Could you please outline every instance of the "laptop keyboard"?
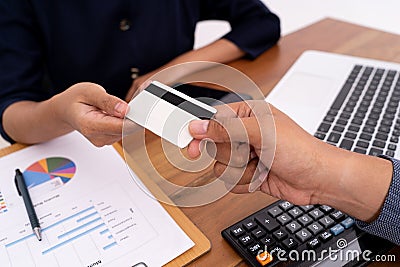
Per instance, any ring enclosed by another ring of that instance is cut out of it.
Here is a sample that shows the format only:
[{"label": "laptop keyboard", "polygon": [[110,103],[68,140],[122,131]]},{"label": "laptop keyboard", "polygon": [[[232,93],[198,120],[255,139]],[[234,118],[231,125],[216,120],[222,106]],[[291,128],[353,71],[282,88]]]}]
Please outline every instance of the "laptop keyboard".
[{"label": "laptop keyboard", "polygon": [[400,131],[400,119],[398,116],[398,109],[400,98],[400,85],[399,72],[394,70],[388,70],[366,66],[356,65],[351,72],[341,90],[326,115],[315,134],[316,137],[329,143],[336,146],[359,153],[372,155],[375,156],[383,154],[393,157],[399,141]]},{"label": "laptop keyboard", "polygon": [[[225,229],[221,233],[225,240],[252,266],[309,266],[314,265],[316,261],[296,261],[282,262],[276,254],[287,255],[294,251],[314,250],[319,257],[328,249],[339,250],[341,241],[351,242],[358,238],[366,238],[368,244],[379,244],[378,248],[388,246],[386,242],[369,235],[356,228],[352,218],[340,211],[325,205],[318,205],[298,206],[288,202],[280,200],[247,217]],[[333,145],[356,152],[375,156],[383,154],[393,157],[399,141],[400,131],[400,121],[398,109],[400,98],[400,81],[399,72],[394,70],[388,70],[367,66],[355,65],[315,134],[315,137]],[[352,261],[349,266],[357,265],[362,262]],[[335,263],[340,267],[340,263]]]}]

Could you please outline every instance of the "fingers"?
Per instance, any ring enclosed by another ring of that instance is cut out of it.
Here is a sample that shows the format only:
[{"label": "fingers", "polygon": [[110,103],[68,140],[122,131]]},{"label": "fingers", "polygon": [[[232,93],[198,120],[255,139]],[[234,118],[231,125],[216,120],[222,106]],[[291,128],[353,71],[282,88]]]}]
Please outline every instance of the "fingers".
[{"label": "fingers", "polygon": [[191,158],[195,158],[199,157],[201,153],[201,149],[200,144],[201,146],[201,140],[195,139],[189,144],[189,145],[187,149],[188,155]]},{"label": "fingers", "polygon": [[256,188],[256,190],[251,190],[251,186],[247,184],[245,185],[237,185],[233,187],[230,191],[231,192],[237,194],[247,194],[255,191],[259,191],[259,188]]},{"label": "fingers", "polygon": [[85,136],[91,143],[97,147],[101,147],[107,145],[111,145],[121,140],[121,136],[109,135],[98,135],[94,136]]},{"label": "fingers", "polygon": [[190,122],[189,127],[190,134],[196,139],[210,139],[217,143],[230,142],[245,142],[254,145],[259,146],[261,139],[261,131],[256,117],[249,117],[245,118],[220,118],[218,121],[214,120],[195,120]]},{"label": "fingers", "polygon": [[251,147],[246,143],[240,143],[236,142],[232,143],[217,143],[216,145],[210,142],[206,142],[206,147],[207,153],[211,156],[215,155],[214,158],[218,161],[226,165],[237,167],[243,167],[247,165],[251,157]]},{"label": "fingers", "polygon": [[121,136],[106,136],[102,135],[104,136],[89,139],[95,146],[100,147],[108,145],[111,145],[121,140]]},{"label": "fingers", "polygon": [[272,125],[265,120],[272,120],[272,118],[267,115],[271,114],[268,105],[265,101],[251,101],[247,102],[238,102],[226,105],[221,105],[216,107],[217,111],[213,119],[209,121],[205,120],[201,121],[192,121],[189,126],[189,130],[192,136],[197,139],[201,139],[208,138],[218,143],[227,142],[246,142],[252,144],[256,144],[260,143],[261,137],[261,131],[259,125],[265,124]]},{"label": "fingers", "polygon": [[105,145],[109,145],[121,140],[122,136],[123,119],[111,116],[99,111],[92,111],[83,115],[77,123],[76,129],[98,148]]},{"label": "fingers", "polygon": [[251,180],[253,179],[254,175],[258,174],[257,166],[259,161],[258,157],[248,161],[248,164],[243,167],[235,167],[224,164],[220,162],[216,162],[214,165],[214,174],[220,179],[227,183],[234,184],[250,184]]},{"label": "fingers", "polygon": [[100,146],[108,145],[120,140],[122,136],[123,120],[124,116],[128,109],[127,103],[117,97],[107,94],[104,88],[99,85],[92,83],[79,83],[72,86],[67,90],[59,94],[54,97],[54,109],[59,118],[69,124],[73,129],[77,130],[95,145]]},{"label": "fingers", "polygon": [[123,119],[111,116],[105,114],[100,111],[89,111],[91,112],[84,114],[78,122],[78,130],[86,136],[101,135],[116,135],[121,136],[122,134],[123,123]]},{"label": "fingers", "polygon": [[226,165],[219,162],[215,163],[214,168],[214,172],[217,177],[225,182],[225,187],[231,191],[231,192],[239,194],[252,192],[259,189],[260,186],[258,177],[260,175],[258,170],[259,158],[255,158],[249,161],[248,165],[242,168],[238,168]]},{"label": "fingers", "polygon": [[[240,103],[234,103],[227,105],[216,106],[217,112],[214,120],[195,120],[189,123],[189,133],[196,139],[190,143],[188,149],[188,155],[193,158],[200,156],[201,151],[198,140],[208,139],[218,143],[228,143],[238,141],[237,143],[249,143],[246,127],[241,119],[238,118],[238,115],[245,116],[249,116],[250,114],[247,103],[242,102]],[[222,145],[218,150],[217,156],[219,154],[222,161],[223,155],[228,159],[230,159],[230,147],[223,149]],[[249,159],[247,155],[245,159]],[[244,109],[239,107],[244,106]],[[242,162],[244,161],[238,160]]]},{"label": "fingers", "polygon": [[231,143],[218,143],[216,144],[211,141],[203,141],[196,139],[189,144],[187,151],[190,158],[197,158],[201,153],[203,147],[205,146],[207,154],[212,157],[216,160],[226,165],[237,167],[241,167],[246,166],[249,160],[255,157],[255,152],[251,153],[251,147],[246,143],[237,143],[239,142]]},{"label": "fingers", "polygon": [[93,84],[88,83],[85,87],[84,93],[85,99],[85,103],[93,106],[111,115],[119,118],[123,118],[128,110],[128,106],[126,102],[122,100],[115,96],[110,95],[106,92],[104,88],[99,85]]},{"label": "fingers", "polygon": [[[267,166],[271,155],[264,154],[274,150],[275,146],[275,125],[271,110],[265,101],[251,101],[247,102],[240,102],[216,107],[218,110],[213,120],[193,121],[189,124],[189,130],[192,136],[197,140],[210,140],[216,143],[218,149],[217,153],[209,153],[209,155],[216,154],[216,159],[224,164],[239,167],[247,163],[250,155],[247,153],[250,148],[260,154],[259,156],[265,160]],[[196,157],[202,152],[199,148],[199,143],[196,141],[189,145],[189,157]]]},{"label": "fingers", "polygon": [[219,121],[226,120],[229,118],[236,118],[237,116],[236,107],[236,103],[233,104],[216,106],[217,112],[214,117],[215,120],[208,120],[198,120],[192,121],[189,125],[189,130],[192,136],[197,139],[201,139],[208,138],[217,141],[216,137],[220,137],[219,142],[229,142],[229,136],[226,130],[222,125],[217,125],[216,120]]}]

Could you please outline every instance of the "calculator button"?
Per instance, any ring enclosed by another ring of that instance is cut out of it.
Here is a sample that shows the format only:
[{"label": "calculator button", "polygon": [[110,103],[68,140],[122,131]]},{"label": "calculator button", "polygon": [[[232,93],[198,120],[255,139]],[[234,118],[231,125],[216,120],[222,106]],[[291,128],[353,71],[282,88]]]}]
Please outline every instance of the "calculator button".
[{"label": "calculator button", "polygon": [[339,224],[336,225],[330,229],[331,233],[335,235],[336,236],[343,232],[345,230],[343,226]]},{"label": "calculator button", "polygon": [[292,234],[296,232],[301,229],[301,225],[295,221],[294,221],[290,222],[290,223],[286,225],[286,229]]},{"label": "calculator button", "polygon": [[317,220],[325,215],[324,214],[320,209],[315,209],[310,212],[309,213],[310,216],[314,218],[314,220]]},{"label": "calculator button", "polygon": [[316,238],[312,239],[312,240],[307,242],[307,246],[312,249],[316,248],[320,245],[320,241]]},{"label": "calculator button", "polygon": [[253,244],[253,240],[249,235],[245,235],[239,238],[239,243],[240,241],[241,245],[245,247],[251,244],[252,242]]},{"label": "calculator button", "polygon": [[257,261],[262,265],[260,266],[265,266],[271,262],[273,261],[273,256],[266,251],[265,251],[261,253],[256,256]]},{"label": "calculator button", "polygon": [[386,151],[386,155],[390,157],[394,157],[395,153],[392,151]]},{"label": "calculator button", "polygon": [[311,233],[305,229],[303,229],[301,230],[296,233],[296,237],[302,242],[304,242],[311,238]]},{"label": "calculator button", "polygon": [[321,205],[319,208],[325,213],[329,213],[334,210],[333,209],[333,208],[327,205]]},{"label": "calculator button", "polygon": [[256,228],[257,226],[257,225],[254,221],[250,220],[248,220],[243,223],[243,227],[248,231],[250,231]]},{"label": "calculator button", "polygon": [[261,239],[260,240],[261,243],[267,247],[270,247],[276,243],[274,239],[272,238],[273,237],[267,236]]},{"label": "calculator button", "polygon": [[331,226],[335,223],[333,219],[331,217],[327,216],[326,216],[322,218],[318,221],[326,228],[327,228]]},{"label": "calculator button", "polygon": [[312,220],[308,215],[304,215],[300,217],[299,217],[298,221],[299,221],[301,225],[305,226],[309,225],[312,221]]},{"label": "calculator button", "polygon": [[287,232],[285,230],[279,229],[280,230],[276,230],[273,234],[274,237],[278,240],[282,240],[288,236]]},{"label": "calculator button", "polygon": [[345,216],[343,212],[336,210],[333,212],[332,212],[330,216],[337,221],[339,221],[343,219],[344,219]]},{"label": "calculator button", "polygon": [[291,222],[291,218],[286,214],[283,214],[277,217],[277,221],[282,225],[286,225],[290,220]]},{"label": "calculator button", "polygon": [[342,224],[340,225],[344,226],[345,229],[347,229],[354,225],[354,219],[353,219],[349,217],[340,223]]},{"label": "calculator button", "polygon": [[249,246],[247,249],[251,254],[256,255],[263,252],[265,250],[263,250],[261,245],[259,243],[255,243],[255,244]]},{"label": "calculator button", "polygon": [[234,237],[238,237],[245,233],[245,232],[241,226],[237,226],[231,229],[231,233]]},{"label": "calculator button", "polygon": [[254,238],[259,239],[266,235],[266,232],[262,229],[258,228],[254,230],[253,229],[252,234]]},{"label": "calculator button", "polygon": [[292,209],[288,212],[292,218],[296,219],[298,217],[303,214],[303,211],[297,207],[296,207]]},{"label": "calculator button", "polygon": [[291,202],[286,201],[284,202],[283,202],[280,204],[279,205],[281,208],[282,209],[285,211],[286,211],[292,208],[293,206],[293,204],[289,203]]},{"label": "calculator button", "polygon": [[303,206],[300,206],[301,209],[305,212],[307,212],[313,209],[315,207],[312,205],[307,205]]},{"label": "calculator button", "polygon": [[269,232],[271,232],[279,228],[279,224],[276,221],[276,220],[271,217],[267,215],[260,214],[255,217],[255,220]]},{"label": "calculator button", "polygon": [[319,223],[316,222],[312,223],[312,224],[308,226],[308,229],[314,236],[318,234],[322,231],[323,231],[323,228]]},{"label": "calculator button", "polygon": [[282,242],[283,245],[286,249],[291,250],[295,248],[296,246],[297,248],[298,243],[292,238],[288,238],[283,241]]},{"label": "calculator button", "polygon": [[325,231],[319,235],[320,240],[323,242],[325,242],[331,239],[333,236],[330,232],[326,231]]},{"label": "calculator button", "polygon": [[281,213],[282,215],[282,210],[277,206],[274,207],[268,210],[268,212],[271,216],[275,218],[276,217],[280,215]]}]

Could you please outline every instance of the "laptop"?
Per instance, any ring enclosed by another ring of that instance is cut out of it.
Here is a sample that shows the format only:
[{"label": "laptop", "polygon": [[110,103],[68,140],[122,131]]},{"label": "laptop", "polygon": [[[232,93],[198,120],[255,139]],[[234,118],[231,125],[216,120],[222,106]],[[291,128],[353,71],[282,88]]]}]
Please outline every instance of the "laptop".
[{"label": "laptop", "polygon": [[271,92],[266,100],[287,114],[308,132],[325,141],[343,148],[361,153],[373,155],[385,154],[394,157],[399,157],[399,148],[398,144],[400,133],[400,124],[398,107],[400,98],[400,82],[399,78],[400,64],[316,51],[305,51]]},{"label": "laptop", "polygon": [[[400,91],[400,64],[318,51],[306,51],[297,60],[267,97],[266,100],[288,115],[307,131],[322,140],[336,146],[359,153],[373,155],[386,155],[399,158],[400,117],[399,113]],[[392,247],[391,242],[382,243],[379,251],[369,235],[357,233],[354,237],[352,248],[360,251],[371,250],[378,254]]]}]

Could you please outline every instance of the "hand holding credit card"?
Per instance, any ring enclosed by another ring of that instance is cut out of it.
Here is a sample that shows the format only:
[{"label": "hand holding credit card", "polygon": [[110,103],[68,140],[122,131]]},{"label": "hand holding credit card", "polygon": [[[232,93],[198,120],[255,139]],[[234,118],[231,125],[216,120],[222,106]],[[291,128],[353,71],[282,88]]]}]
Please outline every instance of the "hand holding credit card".
[{"label": "hand holding credit card", "polygon": [[126,116],[128,119],[142,126],[168,141],[181,148],[186,147],[193,139],[189,132],[188,127],[190,121],[202,119],[211,119],[216,112],[216,109],[157,81],[153,81],[129,103],[129,110]]}]

